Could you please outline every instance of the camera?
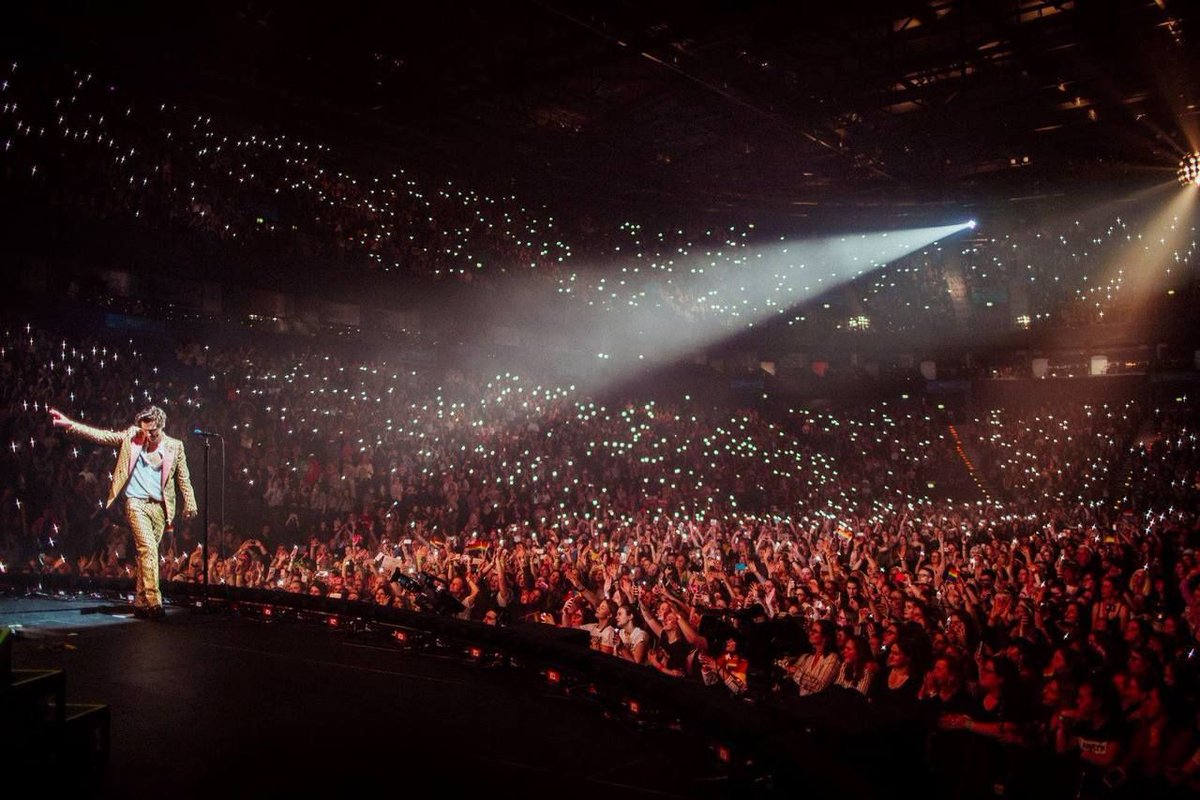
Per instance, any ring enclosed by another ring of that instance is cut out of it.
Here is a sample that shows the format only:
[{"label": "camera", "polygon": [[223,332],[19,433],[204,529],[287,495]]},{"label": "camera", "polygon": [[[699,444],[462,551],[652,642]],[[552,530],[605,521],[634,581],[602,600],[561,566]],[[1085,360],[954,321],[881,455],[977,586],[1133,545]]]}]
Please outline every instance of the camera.
[{"label": "camera", "polygon": [[416,593],[422,592],[422,585],[417,581],[403,572],[400,568],[396,568],[390,577],[388,581],[398,583],[404,590]]}]

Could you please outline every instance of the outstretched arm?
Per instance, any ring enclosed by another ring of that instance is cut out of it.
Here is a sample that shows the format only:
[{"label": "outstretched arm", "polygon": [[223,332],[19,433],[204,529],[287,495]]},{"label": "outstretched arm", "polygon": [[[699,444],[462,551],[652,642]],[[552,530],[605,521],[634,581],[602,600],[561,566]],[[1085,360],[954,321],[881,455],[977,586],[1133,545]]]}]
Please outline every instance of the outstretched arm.
[{"label": "outstretched arm", "polygon": [[129,429],[117,431],[94,428],[75,421],[71,419],[56,409],[50,409],[53,427],[63,428],[65,433],[99,444],[109,446],[118,446],[127,437],[133,435],[134,429]]},{"label": "outstretched arm", "polygon": [[647,605],[645,595],[639,592],[638,604],[644,621],[655,637],[661,637],[663,628]]},{"label": "outstretched arm", "polygon": [[511,595],[507,581],[506,568],[504,561],[504,551],[501,549],[496,552],[495,559],[495,567],[497,571],[498,581],[497,603],[501,608],[506,608],[511,600]]},{"label": "outstretched arm", "polygon": [[702,651],[707,651],[707,639],[703,636],[699,634],[688,619],[690,608],[683,604],[676,599],[676,604],[682,606],[678,616],[678,622],[680,630],[688,642],[693,648],[697,648]]},{"label": "outstretched arm", "polygon": [[464,606],[468,609],[473,609],[480,593],[480,587],[476,581],[474,576],[468,568],[465,579],[470,589],[469,595],[462,601]]}]

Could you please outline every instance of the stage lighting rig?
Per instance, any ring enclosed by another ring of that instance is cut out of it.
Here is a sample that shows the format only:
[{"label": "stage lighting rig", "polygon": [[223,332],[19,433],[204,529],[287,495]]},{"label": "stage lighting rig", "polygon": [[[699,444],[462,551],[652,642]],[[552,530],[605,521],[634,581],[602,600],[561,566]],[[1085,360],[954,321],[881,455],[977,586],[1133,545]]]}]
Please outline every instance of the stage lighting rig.
[{"label": "stage lighting rig", "polygon": [[1200,186],[1200,153],[1193,153],[1181,159],[1177,172],[1177,176],[1179,181],[1182,186]]}]

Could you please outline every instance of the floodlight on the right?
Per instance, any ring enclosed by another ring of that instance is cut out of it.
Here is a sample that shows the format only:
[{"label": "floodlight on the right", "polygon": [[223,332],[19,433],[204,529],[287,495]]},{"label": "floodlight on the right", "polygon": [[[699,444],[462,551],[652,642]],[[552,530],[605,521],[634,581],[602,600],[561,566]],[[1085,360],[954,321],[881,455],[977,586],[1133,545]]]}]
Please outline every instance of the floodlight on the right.
[{"label": "floodlight on the right", "polygon": [[1177,177],[1181,185],[1186,186],[1200,186],[1200,153],[1193,153],[1181,159],[1177,172]]}]

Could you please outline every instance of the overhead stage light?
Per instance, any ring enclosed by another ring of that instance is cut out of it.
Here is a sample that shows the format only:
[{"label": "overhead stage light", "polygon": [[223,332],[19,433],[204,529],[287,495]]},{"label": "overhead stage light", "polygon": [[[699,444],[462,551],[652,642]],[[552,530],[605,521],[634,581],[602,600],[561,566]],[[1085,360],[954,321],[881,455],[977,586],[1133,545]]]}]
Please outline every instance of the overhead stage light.
[{"label": "overhead stage light", "polygon": [[1200,153],[1193,153],[1181,159],[1177,172],[1177,176],[1181,185],[1185,186],[1196,185],[1200,186]]}]

